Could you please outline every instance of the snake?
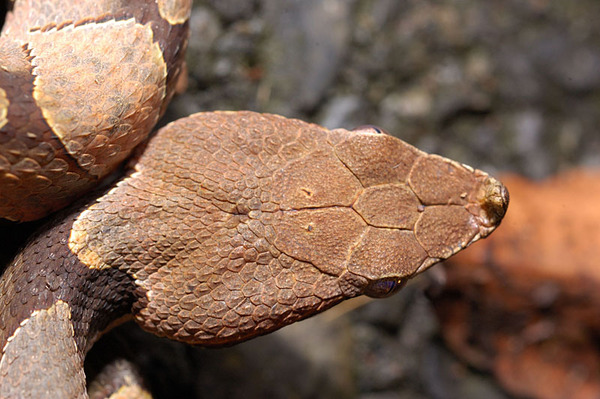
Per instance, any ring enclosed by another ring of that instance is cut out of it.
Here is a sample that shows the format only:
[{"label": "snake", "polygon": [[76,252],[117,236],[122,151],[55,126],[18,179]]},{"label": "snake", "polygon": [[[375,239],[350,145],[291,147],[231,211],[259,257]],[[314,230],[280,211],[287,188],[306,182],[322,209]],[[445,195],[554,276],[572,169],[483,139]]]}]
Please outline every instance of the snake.
[{"label": "snake", "polygon": [[[508,207],[509,193],[499,181],[480,170],[418,149],[370,124],[353,130],[333,129],[277,115],[243,111],[201,112],[178,120],[151,134],[183,75],[191,6],[190,0],[107,0],[66,2],[58,0],[17,0],[7,17],[0,41],[0,218],[21,222],[38,219],[72,204],[53,215],[6,267],[0,279],[0,398],[86,398],[88,394],[83,366],[85,355],[101,335],[125,320],[134,319],[141,328],[159,336],[201,346],[230,345],[262,335],[325,310],[349,298],[364,295],[380,299],[396,292],[411,278],[489,234],[498,226]],[[128,158],[126,170],[116,183],[84,195]]]}]

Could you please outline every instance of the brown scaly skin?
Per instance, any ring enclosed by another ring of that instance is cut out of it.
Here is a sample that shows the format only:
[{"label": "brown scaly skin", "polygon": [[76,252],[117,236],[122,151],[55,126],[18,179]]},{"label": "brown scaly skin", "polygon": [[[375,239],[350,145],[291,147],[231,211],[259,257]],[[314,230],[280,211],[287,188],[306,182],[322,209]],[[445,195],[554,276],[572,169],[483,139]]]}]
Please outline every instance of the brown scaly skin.
[{"label": "brown scaly skin", "polygon": [[[62,397],[84,396],[83,356],[103,330],[114,320],[130,313],[145,330],[180,341],[212,346],[239,342],[274,330],[327,309],[345,299],[363,294],[379,297],[393,293],[411,277],[489,233],[498,225],[509,201],[504,186],[486,174],[438,156],[426,154],[397,139],[368,128],[353,132],[340,129],[331,131],[305,122],[249,112],[219,112],[193,115],[166,126],[152,140],[136,162],[133,171],[108,192],[48,229],[23,250],[0,280],[0,345],[4,348],[0,366],[0,396],[26,390],[64,388],[55,382],[67,379],[76,386]],[[46,337],[41,342],[33,325],[42,309],[52,309],[44,312]],[[55,345],[63,356],[61,364],[46,361],[42,352]]]},{"label": "brown scaly skin", "polygon": [[[133,317],[147,331],[185,342],[211,346],[235,343],[264,334],[328,308],[345,299],[363,294],[381,298],[396,291],[411,277],[495,230],[506,210],[509,198],[504,186],[484,173],[434,155],[428,155],[374,128],[332,131],[299,121],[248,112],[220,112],[193,115],[163,128],[131,164],[133,169],[116,186],[92,202],[67,211],[37,234],[0,277],[0,398],[41,397],[71,398],[87,396],[82,360],[99,335],[126,317]],[[19,1],[7,19],[0,45],[0,217],[28,221],[67,203],[118,164],[149,132],[172,95],[186,41],[190,0],[109,0],[63,3],[56,0]]]},{"label": "brown scaly skin", "polygon": [[116,168],[130,153],[133,148],[147,137],[172,96],[181,69],[188,36],[187,18],[191,6],[187,0],[171,0],[182,7],[174,12],[164,3],[169,1],[113,0],[64,2],[57,0],[24,0],[16,3],[13,12],[9,13],[0,40],[0,180],[0,217],[16,221],[34,220],[68,204]]}]

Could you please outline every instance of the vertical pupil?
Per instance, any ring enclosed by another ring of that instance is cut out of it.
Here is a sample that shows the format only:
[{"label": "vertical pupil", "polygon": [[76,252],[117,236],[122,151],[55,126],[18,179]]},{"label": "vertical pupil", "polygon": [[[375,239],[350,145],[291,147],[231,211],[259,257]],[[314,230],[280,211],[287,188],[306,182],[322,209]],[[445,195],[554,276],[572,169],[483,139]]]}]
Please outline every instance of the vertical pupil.
[{"label": "vertical pupil", "polygon": [[393,281],[389,280],[387,281],[381,282],[381,289],[389,292],[392,288],[393,289],[396,283]]}]

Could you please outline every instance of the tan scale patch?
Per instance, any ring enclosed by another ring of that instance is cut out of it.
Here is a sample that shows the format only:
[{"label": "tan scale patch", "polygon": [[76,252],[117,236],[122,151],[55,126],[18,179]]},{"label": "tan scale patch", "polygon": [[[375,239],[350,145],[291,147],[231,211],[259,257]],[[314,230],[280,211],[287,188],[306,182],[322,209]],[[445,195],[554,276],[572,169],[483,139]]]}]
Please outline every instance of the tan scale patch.
[{"label": "tan scale patch", "polygon": [[191,10],[192,0],[158,0],[158,4],[159,12],[162,18],[168,21],[171,25],[182,24],[186,22],[190,18]]},{"label": "tan scale patch", "polygon": [[1,87],[0,89],[0,128],[4,127],[8,121],[7,117],[8,111],[9,101],[6,95],[6,93]]},{"label": "tan scale patch", "polygon": [[[29,323],[35,323],[39,320],[43,320],[47,318],[59,320],[71,320],[71,315],[69,305],[60,299],[48,309],[36,310],[31,313],[30,317],[22,321],[11,337],[9,337],[1,353],[6,353],[8,350],[9,344],[17,338],[22,332],[36,327],[30,327]],[[72,326],[70,325],[71,331],[70,335],[73,336]]]},{"label": "tan scale patch", "polygon": [[138,385],[128,386],[123,386],[118,389],[118,391],[109,396],[109,399],[152,399],[152,395],[147,391]]},{"label": "tan scale patch", "polygon": [[76,158],[80,166],[96,176],[102,176],[126,157],[131,149],[147,136],[159,117],[159,110],[164,99],[167,70],[159,44],[153,42],[153,33],[150,26],[137,24],[134,19],[120,21],[108,21],[101,24],[88,24],[75,27],[71,26],[42,33],[30,34],[30,46],[32,50],[35,80],[33,95],[47,122],[62,141],[68,152]]},{"label": "tan scale patch", "polygon": [[91,269],[108,269],[110,266],[103,262],[99,254],[95,250],[95,246],[87,232],[89,221],[87,218],[88,209],[80,214],[72,226],[68,244],[69,248],[74,255],[75,253],[80,261]]},{"label": "tan scale patch", "polygon": [[[85,378],[82,367],[82,358],[78,350],[74,337],[70,308],[68,304],[60,300],[47,309],[37,310],[27,319],[22,322],[20,326],[8,340],[3,350],[3,354],[0,364],[0,397],[22,397],[22,392],[27,392],[26,398],[47,397],[82,397],[85,393]],[[27,376],[27,381],[20,381],[23,375]]]}]

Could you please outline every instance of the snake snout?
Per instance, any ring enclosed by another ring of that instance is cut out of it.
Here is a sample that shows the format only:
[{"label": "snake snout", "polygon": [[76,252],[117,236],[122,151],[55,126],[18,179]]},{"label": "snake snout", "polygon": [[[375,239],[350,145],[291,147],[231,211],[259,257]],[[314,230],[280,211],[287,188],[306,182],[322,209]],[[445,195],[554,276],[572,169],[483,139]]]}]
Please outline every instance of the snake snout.
[{"label": "snake snout", "polygon": [[479,200],[480,206],[485,214],[484,221],[487,226],[494,227],[499,225],[507,210],[510,196],[506,187],[498,180],[492,177],[488,177],[482,186],[481,194],[482,194]]}]

